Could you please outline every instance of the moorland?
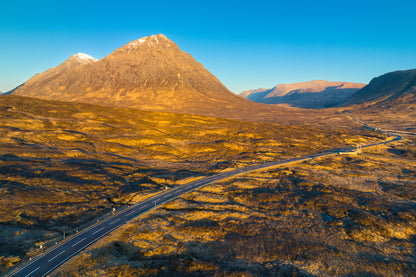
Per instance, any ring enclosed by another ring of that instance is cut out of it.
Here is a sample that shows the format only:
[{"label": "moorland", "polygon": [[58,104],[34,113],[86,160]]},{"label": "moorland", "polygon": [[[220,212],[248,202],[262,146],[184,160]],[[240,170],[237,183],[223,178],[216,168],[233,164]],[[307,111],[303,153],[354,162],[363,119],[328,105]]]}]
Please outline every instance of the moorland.
[{"label": "moorland", "polygon": [[340,147],[383,140],[385,136],[359,127],[346,129],[293,126],[265,123],[256,123],[192,115],[156,112],[36,99],[11,95],[0,97],[1,127],[0,161],[1,199],[1,251],[2,271],[6,270],[18,262],[35,256],[44,250],[40,245],[49,246],[93,223],[98,218],[110,214],[113,208],[119,209],[167,188],[172,188],[192,179],[212,174],[221,170],[318,152]]},{"label": "moorland", "polygon": [[261,172],[252,173],[202,188],[187,194],[129,223],[97,244],[84,251],[75,259],[51,276],[261,276],[412,276],[416,271],[415,255],[416,213],[415,179],[416,175],[416,147],[414,138],[408,138],[391,145],[369,149],[358,155],[340,155]]}]

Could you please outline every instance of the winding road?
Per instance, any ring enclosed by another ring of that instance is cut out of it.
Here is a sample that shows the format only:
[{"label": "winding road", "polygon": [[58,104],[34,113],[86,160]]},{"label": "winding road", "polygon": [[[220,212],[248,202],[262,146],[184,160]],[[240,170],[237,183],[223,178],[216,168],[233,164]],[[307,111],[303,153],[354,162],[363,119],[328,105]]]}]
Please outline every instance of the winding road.
[{"label": "winding road", "polygon": [[382,130],[378,128],[374,127],[371,126],[366,123],[359,120],[354,116],[344,111],[345,112],[341,112],[349,117],[354,121],[360,124],[364,127],[371,130],[375,131],[379,131],[390,135],[401,135],[416,136],[416,134],[414,133],[404,131],[390,130]]},{"label": "winding road", "polygon": [[[73,236],[52,249],[43,254],[10,275],[10,277],[34,277],[45,276],[61,265],[66,261],[90,245],[119,227],[129,221],[143,213],[177,197],[185,193],[206,185],[245,173],[291,164],[328,156],[335,155],[341,152],[355,151],[355,148],[347,147],[340,149],[336,149],[326,152],[319,153],[296,158],[260,164],[231,170],[197,180],[173,189],[162,192],[157,195],[140,202],[89,228]],[[394,137],[382,142],[361,146],[362,149],[393,142],[402,139],[398,134],[387,133]],[[368,128],[375,129],[363,123],[359,122]],[[349,115],[354,120],[358,122],[354,117]]]}]

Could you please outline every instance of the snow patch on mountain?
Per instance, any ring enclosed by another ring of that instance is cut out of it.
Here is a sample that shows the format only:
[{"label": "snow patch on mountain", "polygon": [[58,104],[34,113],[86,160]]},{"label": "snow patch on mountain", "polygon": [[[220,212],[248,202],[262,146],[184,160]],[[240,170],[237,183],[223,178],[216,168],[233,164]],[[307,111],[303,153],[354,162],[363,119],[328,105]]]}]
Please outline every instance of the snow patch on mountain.
[{"label": "snow patch on mountain", "polygon": [[82,53],[76,53],[78,54],[73,55],[77,58],[82,61],[89,62],[87,63],[91,62],[95,62],[99,60],[89,55]]},{"label": "snow patch on mountain", "polygon": [[165,36],[161,34],[157,34],[159,35],[153,35],[146,37],[141,38],[133,41],[126,45],[126,49],[130,52],[130,50],[134,49],[144,44],[145,44],[150,47],[156,47],[161,43],[164,41],[169,48],[171,45],[171,44],[168,38]]},{"label": "snow patch on mountain", "polygon": [[137,40],[136,40],[129,43],[127,46],[128,49],[135,48],[140,45],[144,43],[145,41],[146,43],[146,38],[142,38]]}]

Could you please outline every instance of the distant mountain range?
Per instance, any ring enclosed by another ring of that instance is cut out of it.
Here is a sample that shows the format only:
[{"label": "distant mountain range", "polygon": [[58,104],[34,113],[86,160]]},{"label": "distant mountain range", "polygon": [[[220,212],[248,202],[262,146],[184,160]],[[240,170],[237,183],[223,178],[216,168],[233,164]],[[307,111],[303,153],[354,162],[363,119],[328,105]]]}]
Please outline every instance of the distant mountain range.
[{"label": "distant mountain range", "polygon": [[162,34],[146,37],[133,41],[122,47],[100,60],[81,53],[74,55],[58,66],[36,75],[10,93],[11,94],[52,100],[73,101],[105,105],[184,113],[194,113],[213,116],[231,113],[252,112],[271,109],[265,105],[255,104],[229,91],[221,82],[190,55],[180,50],[178,46]]},{"label": "distant mountain range", "polygon": [[302,108],[317,109],[335,106],[345,102],[348,99],[355,93],[365,86],[365,84],[344,82],[330,82],[323,80],[315,80],[313,81],[289,84],[280,84],[270,89],[263,89],[263,88],[245,91],[239,95],[255,102],[270,104],[280,104],[284,103],[293,106]]},{"label": "distant mountain range", "polygon": [[290,84],[280,84],[271,89],[265,89],[261,88],[242,92],[240,96],[256,102],[270,104],[280,104],[284,103],[293,106],[302,108],[317,109],[339,106],[360,105],[364,108],[379,109],[395,109],[398,111],[416,106],[416,69],[406,70],[391,72],[375,78],[367,85],[358,83],[338,82],[331,82],[320,80]]}]

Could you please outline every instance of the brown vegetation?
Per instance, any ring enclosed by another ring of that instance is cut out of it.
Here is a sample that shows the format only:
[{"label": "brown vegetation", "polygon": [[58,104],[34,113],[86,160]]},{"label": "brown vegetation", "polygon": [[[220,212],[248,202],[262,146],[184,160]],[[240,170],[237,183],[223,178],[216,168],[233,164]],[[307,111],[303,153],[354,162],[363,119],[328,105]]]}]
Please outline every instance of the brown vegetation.
[{"label": "brown vegetation", "polygon": [[1,96],[0,101],[0,214],[1,232],[0,241],[5,247],[0,248],[1,263],[5,269],[17,261],[37,254],[42,243],[49,245],[62,238],[90,224],[114,208],[120,208],[132,201],[138,201],[163,189],[181,184],[180,179],[193,178],[211,174],[224,169],[318,152],[342,146],[379,140],[384,136],[357,129],[353,131],[268,124],[252,123],[190,115],[139,111],[132,109],[113,108],[83,104],[57,102],[14,96]]},{"label": "brown vegetation", "polygon": [[57,272],[52,276],[166,276],[396,276],[413,276],[416,272],[416,196],[415,192],[416,183],[415,140],[407,139],[387,147],[375,147],[358,156],[335,156],[259,173],[253,173],[191,192],[128,224],[92,247]]},{"label": "brown vegetation", "polygon": [[369,107],[365,108],[357,107],[349,108],[350,113],[354,114],[357,118],[367,123],[371,126],[376,126],[385,130],[397,130],[410,133],[416,134],[416,104],[411,104],[404,106],[402,105],[397,107],[383,110],[376,108]]}]

